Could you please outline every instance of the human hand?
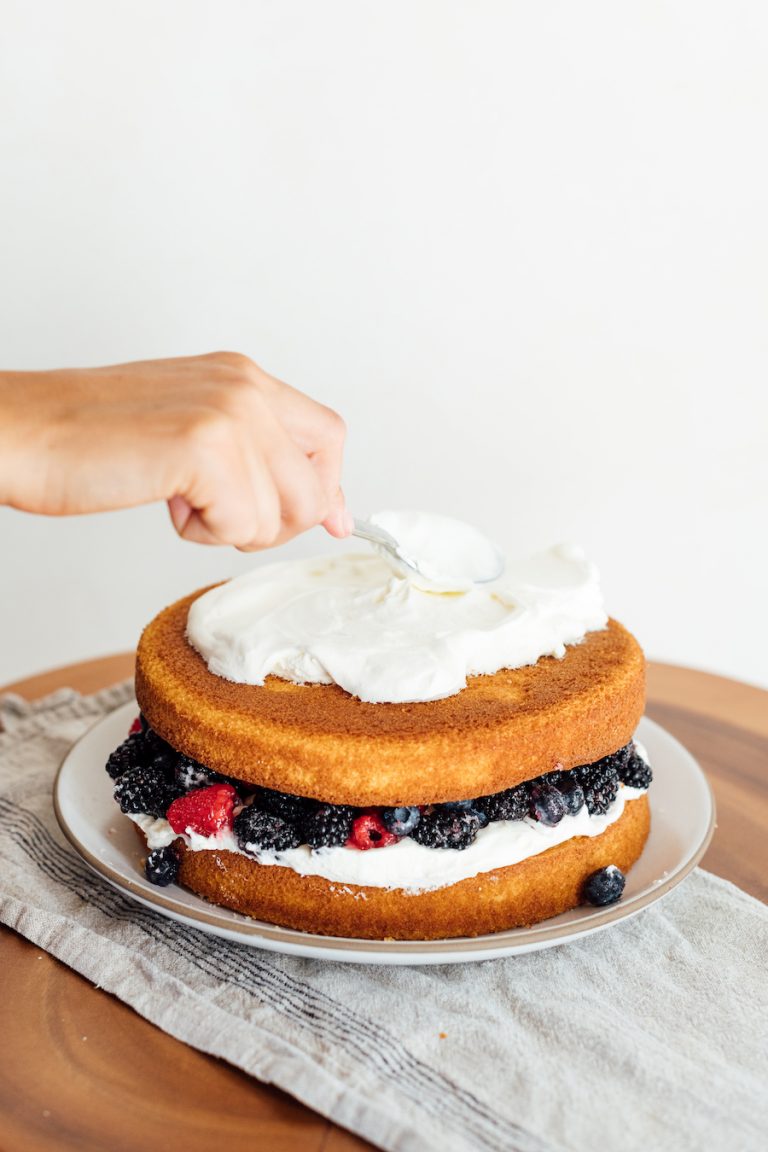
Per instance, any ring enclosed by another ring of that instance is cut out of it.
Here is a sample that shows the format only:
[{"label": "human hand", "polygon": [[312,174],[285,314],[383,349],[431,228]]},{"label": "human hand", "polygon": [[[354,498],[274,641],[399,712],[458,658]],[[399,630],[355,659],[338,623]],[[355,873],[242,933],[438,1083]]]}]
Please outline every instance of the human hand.
[{"label": "human hand", "polygon": [[0,373],[0,503],[41,514],[62,515],[112,510],[166,499],[176,531],[185,539],[208,544],[229,544],[247,552],[279,544],[321,522],[334,537],[348,536],[352,525],[340,486],[345,425],[335,412],[264,372],[248,358],[234,352],[134,363],[95,369]]}]

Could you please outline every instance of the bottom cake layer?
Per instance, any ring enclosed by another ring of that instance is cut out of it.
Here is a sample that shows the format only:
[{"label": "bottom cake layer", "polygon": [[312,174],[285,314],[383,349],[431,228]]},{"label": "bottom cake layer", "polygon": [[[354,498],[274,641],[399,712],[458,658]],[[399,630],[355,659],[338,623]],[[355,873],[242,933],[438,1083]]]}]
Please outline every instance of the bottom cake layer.
[{"label": "bottom cake layer", "polygon": [[402,890],[337,884],[316,876],[304,876],[282,866],[264,866],[245,855],[225,850],[193,851],[177,840],[181,859],[178,882],[210,902],[263,921],[298,930],[333,936],[372,939],[423,940],[482,935],[517,927],[533,925],[579,905],[587,876],[611,864],[626,872],[640,856],[650,829],[650,811],[646,794],[628,802],[620,818],[597,837],[575,837],[516,864],[480,874],[446,887],[420,893],[407,893]]}]

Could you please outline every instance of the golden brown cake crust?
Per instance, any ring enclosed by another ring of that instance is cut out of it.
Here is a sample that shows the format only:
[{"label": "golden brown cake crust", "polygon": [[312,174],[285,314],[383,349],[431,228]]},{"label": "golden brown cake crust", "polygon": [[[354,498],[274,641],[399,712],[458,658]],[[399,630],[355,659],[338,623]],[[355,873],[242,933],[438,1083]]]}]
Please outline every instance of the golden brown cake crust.
[{"label": "golden brown cake crust", "polygon": [[136,691],[139,705],[154,729],[178,750],[227,775],[291,793],[355,806],[434,803],[494,793],[562,765],[566,769],[597,760],[629,742],[644,708],[644,657],[636,641],[616,620],[567,649],[564,658],[543,657],[533,666],[472,677],[461,693],[438,701],[407,704],[367,704],[334,685],[298,685],[270,676],[263,686],[236,684],[214,675],[184,637],[188,610],[199,591],[170,606],[149,623],[141,638],[137,654]]},{"label": "golden brown cake crust", "polygon": [[581,904],[583,883],[593,871],[613,863],[626,873],[640,855],[650,828],[650,810],[646,795],[626,803],[622,816],[597,837],[576,837],[519,863],[482,874],[438,890],[412,895],[396,890],[336,884],[315,876],[304,877],[283,866],[263,866],[249,857],[224,850],[190,851],[177,840],[182,855],[179,882],[205,899],[260,920],[290,928],[333,936],[372,939],[434,939],[482,935],[537,923]]}]

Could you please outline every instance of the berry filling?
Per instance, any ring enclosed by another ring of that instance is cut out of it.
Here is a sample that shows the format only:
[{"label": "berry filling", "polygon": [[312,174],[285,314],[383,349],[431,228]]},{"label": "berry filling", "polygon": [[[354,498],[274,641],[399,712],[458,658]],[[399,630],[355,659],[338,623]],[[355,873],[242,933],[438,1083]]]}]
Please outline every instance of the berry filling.
[{"label": "berry filling", "polygon": [[207,837],[213,836],[222,831],[233,827],[234,805],[239,796],[232,785],[224,783],[212,785],[192,791],[185,795],[172,801],[167,810],[166,817],[174,832],[179,834],[192,833]]},{"label": "berry filling", "polygon": [[[590,815],[604,815],[615,801],[621,785],[646,790],[652,781],[651,768],[632,743],[596,762],[565,771],[560,768],[498,793],[473,799],[418,806],[366,808],[329,804],[227,778],[172,748],[138,716],[125,740],[109,757],[105,770],[115,782],[113,795],[124,813],[165,817],[176,834],[194,833],[208,838],[230,829],[242,851],[254,855],[262,851],[279,852],[306,845],[313,849],[344,847],[363,851],[391,846],[407,836],[427,848],[464,850],[474,842],[479,831],[490,822],[528,819],[552,828],[585,807]],[[151,866],[160,877],[171,874],[172,861],[169,855]],[[171,883],[157,878],[154,883]]]},{"label": "berry filling", "polygon": [[346,843],[347,847],[363,850],[387,847],[398,842],[401,837],[387,828],[380,814],[375,811],[370,811],[362,814],[354,819],[350,836]]}]

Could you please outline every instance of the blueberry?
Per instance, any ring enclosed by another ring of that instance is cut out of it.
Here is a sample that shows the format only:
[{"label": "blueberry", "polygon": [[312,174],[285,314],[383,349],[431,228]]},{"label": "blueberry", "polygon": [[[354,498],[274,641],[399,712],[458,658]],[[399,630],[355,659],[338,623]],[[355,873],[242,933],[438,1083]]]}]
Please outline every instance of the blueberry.
[{"label": "blueberry", "polygon": [[538,784],[531,789],[529,801],[529,814],[531,818],[549,826],[557,825],[566,813],[567,809],[565,800],[561,792],[555,787],[545,784]]},{"label": "blueberry", "polygon": [[586,880],[583,891],[585,901],[596,906],[604,906],[617,902],[622,896],[625,885],[625,877],[621,870],[614,865],[610,865],[591,874]]},{"label": "blueberry", "polygon": [[561,794],[565,805],[567,814],[572,815],[576,815],[584,805],[585,801],[584,791],[580,784],[574,779],[569,780],[564,778],[558,786],[558,790]]},{"label": "blueberry", "polygon": [[147,858],[145,866],[145,873],[148,880],[155,885],[164,887],[176,881],[179,870],[179,857],[172,845],[153,850]]},{"label": "blueberry", "polygon": [[381,810],[381,818],[387,830],[398,836],[407,836],[415,829],[421,818],[420,808],[416,806],[387,807]]}]

